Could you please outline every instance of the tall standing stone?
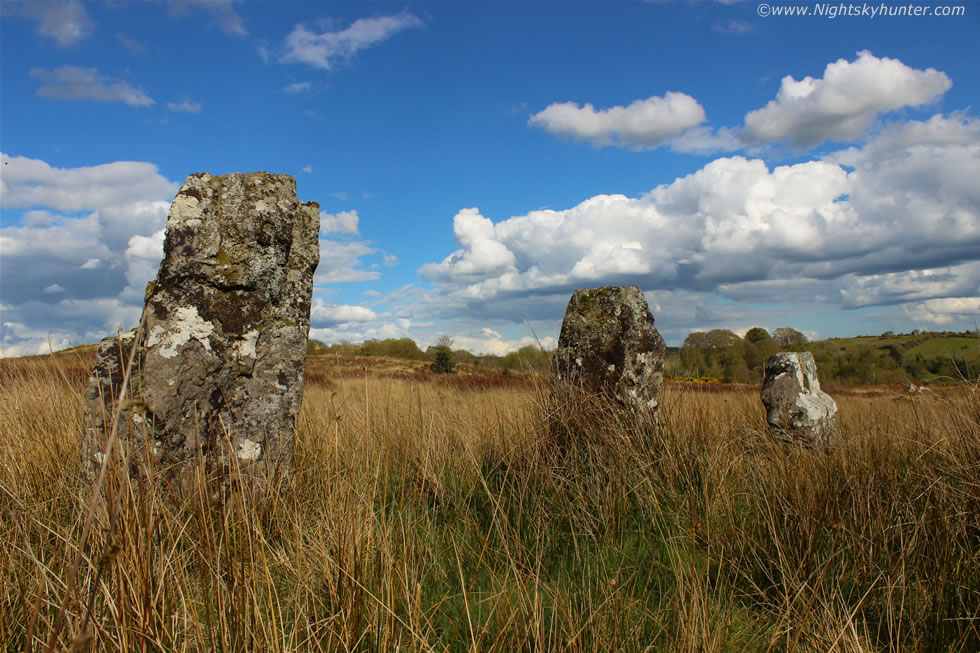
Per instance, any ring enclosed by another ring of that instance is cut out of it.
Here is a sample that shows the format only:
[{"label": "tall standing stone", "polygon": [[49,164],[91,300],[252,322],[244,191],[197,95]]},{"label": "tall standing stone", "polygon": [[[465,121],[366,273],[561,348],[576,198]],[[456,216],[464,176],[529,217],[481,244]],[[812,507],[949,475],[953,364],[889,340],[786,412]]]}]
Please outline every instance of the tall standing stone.
[{"label": "tall standing stone", "polygon": [[144,329],[138,341],[134,332],[102,342],[86,395],[86,407],[95,424],[83,440],[82,463],[91,472],[101,461],[112,411],[129,354],[135,344],[137,348],[130,398],[119,422],[120,439],[131,466],[147,460],[156,467],[179,470],[196,460],[226,471],[232,467],[265,474],[291,468],[295,418],[301,404],[314,272],[319,262],[319,207],[315,202],[301,203],[296,197],[295,180],[289,176],[261,172],[215,176],[204,173],[189,176],[173,201],[167,223],[163,259],[156,279],[147,288]]},{"label": "tall standing stone", "polygon": [[658,410],[666,345],[656,328],[643,294],[637,286],[607,286],[598,288],[575,290],[569,302],[562,325],[556,357],[557,373],[560,381],[653,414]]},{"label": "tall standing stone", "polygon": [[837,405],[830,396],[821,390],[812,353],[808,352],[781,352],[770,357],[765,365],[765,377],[761,393],[761,398],[767,410],[767,421],[773,434],[780,440],[813,448],[836,444],[839,438],[839,420]]}]

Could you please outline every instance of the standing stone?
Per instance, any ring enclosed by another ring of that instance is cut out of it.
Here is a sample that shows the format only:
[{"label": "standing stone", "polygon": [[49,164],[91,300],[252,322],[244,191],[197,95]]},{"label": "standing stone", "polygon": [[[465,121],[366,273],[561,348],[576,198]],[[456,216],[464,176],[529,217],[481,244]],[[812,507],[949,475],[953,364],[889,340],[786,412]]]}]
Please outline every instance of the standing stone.
[{"label": "standing stone", "polygon": [[761,393],[761,398],[767,410],[767,421],[773,433],[778,439],[812,448],[836,444],[839,438],[839,421],[837,405],[831,397],[820,389],[815,362],[810,352],[781,352],[770,357],[765,366],[765,378]]},{"label": "standing stone", "polygon": [[635,286],[608,286],[599,288],[575,290],[569,302],[562,325],[556,356],[558,379],[595,394],[617,399],[621,403],[654,415],[659,407],[666,344],[654,326],[654,319],[640,289]]},{"label": "standing stone", "polygon": [[166,227],[164,255],[156,280],[147,285],[144,329],[137,340],[135,331],[102,341],[87,391],[85,405],[94,425],[83,439],[82,464],[91,473],[101,461],[114,405],[132,347],[137,346],[130,393],[118,425],[122,446],[130,467],[148,461],[156,468],[180,471],[198,459],[212,469],[230,471],[233,466],[250,473],[287,472],[291,469],[295,418],[301,404],[314,272],[319,262],[319,207],[315,202],[302,203],[296,199],[295,180],[289,176],[261,172],[215,176],[204,173],[189,176],[173,201]]}]

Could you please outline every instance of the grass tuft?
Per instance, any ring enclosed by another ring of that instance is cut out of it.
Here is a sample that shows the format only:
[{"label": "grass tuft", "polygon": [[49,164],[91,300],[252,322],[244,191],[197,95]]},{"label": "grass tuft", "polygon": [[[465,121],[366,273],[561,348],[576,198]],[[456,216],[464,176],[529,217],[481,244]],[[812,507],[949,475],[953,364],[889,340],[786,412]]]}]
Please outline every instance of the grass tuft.
[{"label": "grass tuft", "polygon": [[[50,642],[59,650],[404,651],[658,650],[671,651],[980,651],[980,411],[976,386],[907,397],[885,392],[838,395],[843,427],[842,445],[828,452],[790,451],[768,440],[758,393],[666,384],[658,423],[643,422],[586,397],[551,395],[547,385],[528,377],[438,377],[413,371],[328,373],[309,379],[298,424],[293,477],[260,498],[238,483],[223,494],[209,477],[166,488],[108,475],[105,488],[109,507],[90,520],[79,501],[78,443],[85,423],[80,376],[70,358],[0,361],[0,647],[9,651],[40,649]],[[82,560],[76,583],[68,574],[77,554]],[[58,631],[59,608],[65,604],[65,629]]]}]

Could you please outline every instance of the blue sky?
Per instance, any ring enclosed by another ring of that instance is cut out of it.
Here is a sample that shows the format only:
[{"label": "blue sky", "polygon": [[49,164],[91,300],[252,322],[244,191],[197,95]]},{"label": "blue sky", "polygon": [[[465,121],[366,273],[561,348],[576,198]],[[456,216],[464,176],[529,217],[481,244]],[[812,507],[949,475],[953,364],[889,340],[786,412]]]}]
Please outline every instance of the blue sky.
[{"label": "blue sky", "polygon": [[557,337],[565,305],[573,288],[634,283],[645,291],[660,331],[675,346],[694,329],[790,326],[820,337],[925,329],[974,329],[980,314],[980,3],[921,3],[932,15],[952,9],[958,16],[826,16],[830,3],[794,3],[824,16],[761,16],[758,2],[543,2],[331,3],[307,1],[22,2],[2,0],[0,303],[4,354],[11,356],[95,341],[138,320],[144,285],[157,272],[168,205],[187,174],[264,170],[296,176],[299,199],[321,203],[321,261],[316,280],[311,335],[327,342],[409,336],[425,346],[445,332],[474,352],[501,353],[533,341],[532,330],[547,345]]}]

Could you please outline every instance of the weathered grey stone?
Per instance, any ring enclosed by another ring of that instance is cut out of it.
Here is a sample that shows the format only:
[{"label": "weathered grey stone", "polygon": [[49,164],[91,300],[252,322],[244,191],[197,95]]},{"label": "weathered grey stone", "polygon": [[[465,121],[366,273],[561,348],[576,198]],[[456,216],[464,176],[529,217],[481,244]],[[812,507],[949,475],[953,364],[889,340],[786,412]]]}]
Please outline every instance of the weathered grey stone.
[{"label": "weathered grey stone", "polygon": [[769,358],[765,366],[765,378],[760,396],[767,410],[767,421],[773,434],[780,440],[813,448],[837,444],[839,437],[839,421],[837,405],[831,397],[820,389],[815,362],[810,352],[780,352]]},{"label": "weathered grey stone", "polygon": [[635,286],[607,286],[598,288],[575,290],[569,302],[562,325],[556,357],[558,379],[595,394],[617,399],[622,404],[654,414],[658,410],[666,345],[658,332],[642,292]]},{"label": "weathered grey stone", "polygon": [[173,201],[167,223],[164,256],[156,279],[147,286],[143,331],[138,340],[134,331],[102,342],[86,395],[86,407],[95,424],[82,446],[83,465],[90,469],[100,462],[112,409],[132,345],[138,346],[130,401],[124,404],[119,433],[131,465],[144,460],[160,468],[184,468],[188,462],[203,461],[211,468],[288,471],[291,466],[295,417],[301,404],[314,271],[319,261],[319,207],[315,202],[301,203],[296,199],[295,180],[289,176],[261,172],[215,176],[204,173],[189,176]]}]

